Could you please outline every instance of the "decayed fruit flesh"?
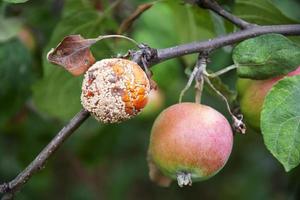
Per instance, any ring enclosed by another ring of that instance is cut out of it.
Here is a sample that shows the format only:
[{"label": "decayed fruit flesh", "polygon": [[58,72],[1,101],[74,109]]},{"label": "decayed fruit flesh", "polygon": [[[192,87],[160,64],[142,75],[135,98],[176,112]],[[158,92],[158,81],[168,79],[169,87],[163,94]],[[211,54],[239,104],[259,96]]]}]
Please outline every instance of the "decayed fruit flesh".
[{"label": "decayed fruit flesh", "polygon": [[82,105],[95,116],[98,121],[111,123],[123,121],[132,117],[139,113],[145,106],[147,103],[150,86],[149,81],[144,71],[140,67],[139,65],[132,61],[124,59],[111,58],[113,59],[105,59],[97,62],[86,72],[82,87],[82,93],[81,97]]}]

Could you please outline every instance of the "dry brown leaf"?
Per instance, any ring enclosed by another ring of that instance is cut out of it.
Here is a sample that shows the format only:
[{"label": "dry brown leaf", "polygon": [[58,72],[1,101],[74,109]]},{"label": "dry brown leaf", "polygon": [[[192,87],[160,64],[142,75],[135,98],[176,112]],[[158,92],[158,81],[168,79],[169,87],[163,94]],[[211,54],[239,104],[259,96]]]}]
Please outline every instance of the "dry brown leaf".
[{"label": "dry brown leaf", "polygon": [[132,25],[135,20],[139,18],[139,16],[145,12],[147,10],[151,8],[154,4],[154,2],[150,3],[147,3],[139,5],[137,9],[128,17],[124,20],[123,21],[120,26],[118,32],[118,34],[120,34],[127,31]]},{"label": "dry brown leaf", "polygon": [[53,49],[48,53],[47,58],[51,63],[59,65],[63,67],[68,71],[75,76],[77,76],[83,74],[89,67],[95,63],[95,59],[91,52],[89,48],[93,44],[98,41],[95,39],[86,39],[84,38],[80,35],[69,35],[71,36],[66,36],[58,45],[57,47]]}]

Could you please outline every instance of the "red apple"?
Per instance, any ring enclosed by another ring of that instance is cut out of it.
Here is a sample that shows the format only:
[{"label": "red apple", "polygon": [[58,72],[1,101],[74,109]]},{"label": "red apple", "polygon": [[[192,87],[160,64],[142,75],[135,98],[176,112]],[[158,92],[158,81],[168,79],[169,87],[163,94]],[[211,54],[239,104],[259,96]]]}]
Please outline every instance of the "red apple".
[{"label": "red apple", "polygon": [[149,149],[149,154],[150,158],[153,162],[164,175],[173,179],[177,179],[179,186],[189,185],[194,181],[199,181],[207,179],[213,176],[223,168],[229,157],[232,149],[233,141],[233,135],[231,127],[226,118],[220,113],[211,107],[194,103],[181,103],[172,106],[164,110],[156,119],[152,128]]},{"label": "red apple", "polygon": [[[260,131],[260,115],[265,97],[274,84],[278,82],[280,80],[286,76],[284,76],[278,76],[280,77],[276,77],[264,80],[259,80],[245,79],[239,78],[237,82],[237,87],[239,98],[240,103],[241,111],[247,124],[256,130]],[[288,76],[300,75],[300,65],[297,69],[285,75]]]}]

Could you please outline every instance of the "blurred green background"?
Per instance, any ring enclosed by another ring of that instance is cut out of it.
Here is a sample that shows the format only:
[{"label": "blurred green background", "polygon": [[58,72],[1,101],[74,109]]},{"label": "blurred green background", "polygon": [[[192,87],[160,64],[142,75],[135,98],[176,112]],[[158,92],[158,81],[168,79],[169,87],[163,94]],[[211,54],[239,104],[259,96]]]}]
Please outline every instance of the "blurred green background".
[{"label": "blurred green background", "polygon": [[[124,34],[149,45],[154,48],[163,48],[197,40],[205,40],[237,30],[232,25],[213,13],[176,0],[163,1],[121,0],[117,1],[101,0],[30,0],[21,4],[10,4],[4,1],[0,1],[0,183],[11,180],[34,159],[40,151],[81,107],[80,102],[80,90],[82,77],[73,77],[61,68],[47,63],[46,54],[51,48],[56,46],[63,37],[70,34],[79,34],[91,38],[100,35],[117,33],[121,23],[141,4],[153,3],[152,7],[141,15]],[[207,181],[196,183],[191,187],[180,188],[174,183],[168,188],[161,188],[149,181],[146,155],[151,127],[155,118],[163,108],[178,102],[179,94],[187,82],[187,75],[194,64],[197,54],[170,60],[152,67],[153,79],[158,83],[163,101],[157,109],[151,109],[135,118],[120,124],[104,125],[90,117],[48,162],[45,168],[31,179],[15,197],[20,200],[45,199],[64,199],[79,200],[102,199],[116,200],[155,199],[218,199],[265,199],[280,200],[300,198],[300,168],[286,174],[283,168],[264,147],[261,135],[250,130],[246,135],[236,135],[232,154],[227,164],[219,174]],[[296,0],[252,0],[224,0],[219,2],[227,9],[245,19],[258,24],[287,24],[300,22],[300,3]],[[98,60],[123,54],[135,47],[128,42],[117,40],[108,40],[97,43],[91,50]],[[212,53],[208,69],[214,71],[232,64],[231,55],[231,47],[225,47]],[[207,89],[204,93],[204,103],[212,106],[227,115],[224,103]],[[236,75],[233,71],[221,77],[234,96]],[[194,92],[192,87],[183,99],[186,101],[194,101]],[[299,36],[291,38],[300,44]]]}]

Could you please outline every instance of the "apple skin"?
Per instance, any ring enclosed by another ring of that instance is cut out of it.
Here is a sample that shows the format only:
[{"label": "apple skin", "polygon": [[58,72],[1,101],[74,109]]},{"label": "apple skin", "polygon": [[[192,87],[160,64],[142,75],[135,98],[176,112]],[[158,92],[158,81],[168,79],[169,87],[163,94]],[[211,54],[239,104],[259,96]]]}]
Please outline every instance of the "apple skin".
[{"label": "apple skin", "polygon": [[237,81],[237,88],[241,111],[247,124],[255,130],[260,132],[260,113],[261,113],[264,100],[268,92],[269,92],[273,85],[286,76],[290,76],[299,75],[300,73],[300,65],[297,69],[291,72],[284,76],[280,76],[264,80],[256,80],[240,78]]},{"label": "apple skin", "polygon": [[226,118],[220,113],[211,107],[194,103],[180,103],[167,108],[157,117],[152,128],[149,149],[149,154],[153,162],[165,176],[169,177],[176,180],[177,176],[181,173],[190,173],[192,181],[199,181],[207,179],[211,177],[221,170],[227,161],[231,153],[233,142],[233,135],[231,127]]}]

